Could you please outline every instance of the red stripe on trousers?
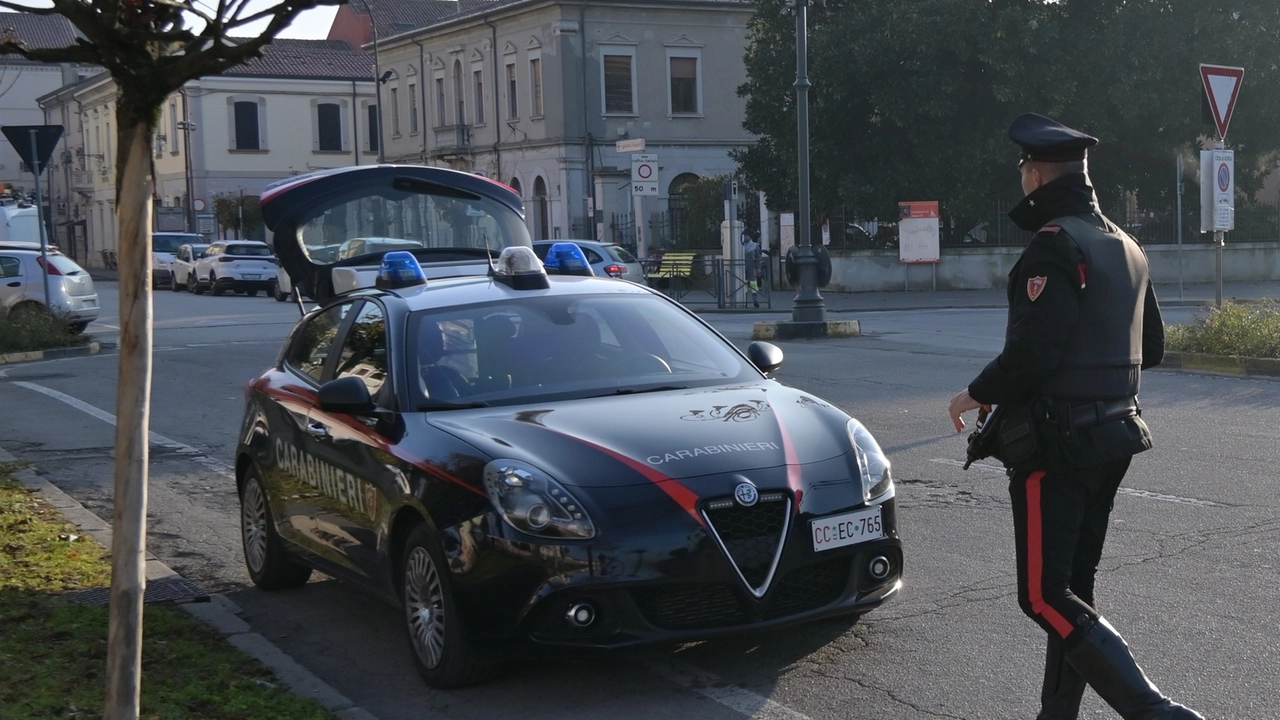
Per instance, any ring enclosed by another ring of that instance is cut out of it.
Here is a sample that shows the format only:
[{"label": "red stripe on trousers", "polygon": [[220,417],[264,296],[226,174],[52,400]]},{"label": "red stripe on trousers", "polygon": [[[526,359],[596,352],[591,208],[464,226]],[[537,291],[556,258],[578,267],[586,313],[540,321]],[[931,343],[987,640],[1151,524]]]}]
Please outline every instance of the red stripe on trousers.
[{"label": "red stripe on trousers", "polygon": [[1029,598],[1033,612],[1047,620],[1064,639],[1074,630],[1073,625],[1054,608],[1045,602],[1042,589],[1043,561],[1043,530],[1041,512],[1041,482],[1046,473],[1042,471],[1035,471],[1026,480],[1027,504],[1027,578]]}]

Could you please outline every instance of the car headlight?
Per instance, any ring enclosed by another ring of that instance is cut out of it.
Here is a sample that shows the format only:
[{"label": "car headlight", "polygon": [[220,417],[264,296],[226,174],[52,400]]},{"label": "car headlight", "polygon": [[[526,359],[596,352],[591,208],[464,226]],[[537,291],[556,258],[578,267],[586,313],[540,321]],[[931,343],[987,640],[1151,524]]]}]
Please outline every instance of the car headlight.
[{"label": "car headlight", "polygon": [[848,431],[854,447],[862,477],[864,496],[867,501],[877,498],[892,489],[891,463],[869,431],[857,419],[851,419],[848,424]]},{"label": "car headlight", "polygon": [[533,466],[516,460],[498,459],[487,464],[484,473],[484,482],[491,502],[507,523],[519,531],[538,536],[583,539],[593,538],[595,534],[594,525],[582,504],[557,482]]}]

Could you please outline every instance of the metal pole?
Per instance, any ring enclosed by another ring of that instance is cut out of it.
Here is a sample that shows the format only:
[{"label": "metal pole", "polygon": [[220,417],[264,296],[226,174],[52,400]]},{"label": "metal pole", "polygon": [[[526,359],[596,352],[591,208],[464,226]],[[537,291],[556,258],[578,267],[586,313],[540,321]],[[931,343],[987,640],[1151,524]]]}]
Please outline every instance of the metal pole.
[{"label": "metal pole", "polygon": [[[381,89],[382,85],[380,63],[380,50],[375,16],[370,2],[366,0],[363,4],[370,17],[371,34],[374,48],[375,70],[375,97],[377,121],[378,159],[379,164],[385,163],[385,149],[381,97]],[[425,136],[426,129],[424,126],[423,131]],[[425,84],[425,70],[423,80]]]},{"label": "metal pole", "polygon": [[[1225,231],[1215,231],[1214,235],[1216,247],[1215,258],[1215,272],[1216,282],[1215,301],[1216,307],[1221,308],[1223,301],[1223,256],[1225,244]],[[1225,142],[1221,138],[1216,144],[1216,148],[1220,150],[1225,150]]]},{"label": "metal pole", "polygon": [[1176,182],[1177,197],[1176,201],[1177,215],[1177,237],[1179,274],[1179,300],[1183,299],[1183,227],[1182,197],[1184,189],[1182,157],[1178,155],[1177,162]]},{"label": "metal pole", "polygon": [[807,6],[810,0],[795,0],[797,75],[795,84],[797,103],[797,149],[799,176],[797,229],[799,233],[796,256],[799,284],[799,289],[795,298],[792,321],[797,322],[825,322],[825,306],[817,287],[817,260],[811,242],[811,232],[809,172],[808,101],[808,91],[810,84],[807,74]]},{"label": "metal pole", "polygon": [[184,139],[183,147],[186,193],[185,204],[186,232],[194,232],[196,228],[194,213],[193,185],[190,135],[192,131],[188,107],[188,97],[185,87],[181,91],[183,102],[183,120],[180,124]]},{"label": "metal pole", "polygon": [[41,169],[37,151],[37,131],[33,129],[29,131],[31,156],[33,163],[32,169],[34,176],[34,184],[36,196],[36,205],[38,220],[41,251],[41,262],[43,281],[45,304],[46,309],[52,314],[52,309],[48,279],[49,275],[47,253],[47,237],[44,219],[42,194],[40,180]]}]

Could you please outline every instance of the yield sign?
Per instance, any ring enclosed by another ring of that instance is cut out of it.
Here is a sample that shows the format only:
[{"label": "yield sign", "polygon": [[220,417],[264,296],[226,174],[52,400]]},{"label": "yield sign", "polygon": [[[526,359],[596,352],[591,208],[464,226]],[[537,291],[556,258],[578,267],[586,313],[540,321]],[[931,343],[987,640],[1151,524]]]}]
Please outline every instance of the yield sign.
[{"label": "yield sign", "polygon": [[1220,139],[1224,139],[1234,111],[1244,72],[1244,68],[1201,64],[1200,72],[1219,133]]},{"label": "yield sign", "polygon": [[21,158],[32,172],[40,172],[45,168],[64,130],[62,125],[18,126],[7,125],[0,129]]}]

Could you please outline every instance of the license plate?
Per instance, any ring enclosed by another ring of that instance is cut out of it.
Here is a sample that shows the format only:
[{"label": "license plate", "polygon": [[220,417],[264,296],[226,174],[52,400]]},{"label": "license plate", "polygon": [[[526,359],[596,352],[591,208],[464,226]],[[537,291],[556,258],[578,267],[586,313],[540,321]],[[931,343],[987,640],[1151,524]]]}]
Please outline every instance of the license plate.
[{"label": "license plate", "polygon": [[261,275],[259,274],[244,274],[242,278],[249,280],[256,280],[260,279]]},{"label": "license plate", "polygon": [[92,299],[83,301],[83,305],[87,307],[97,307],[97,301]]},{"label": "license plate", "polygon": [[814,552],[824,551],[884,538],[880,505],[872,508],[810,521]]}]

